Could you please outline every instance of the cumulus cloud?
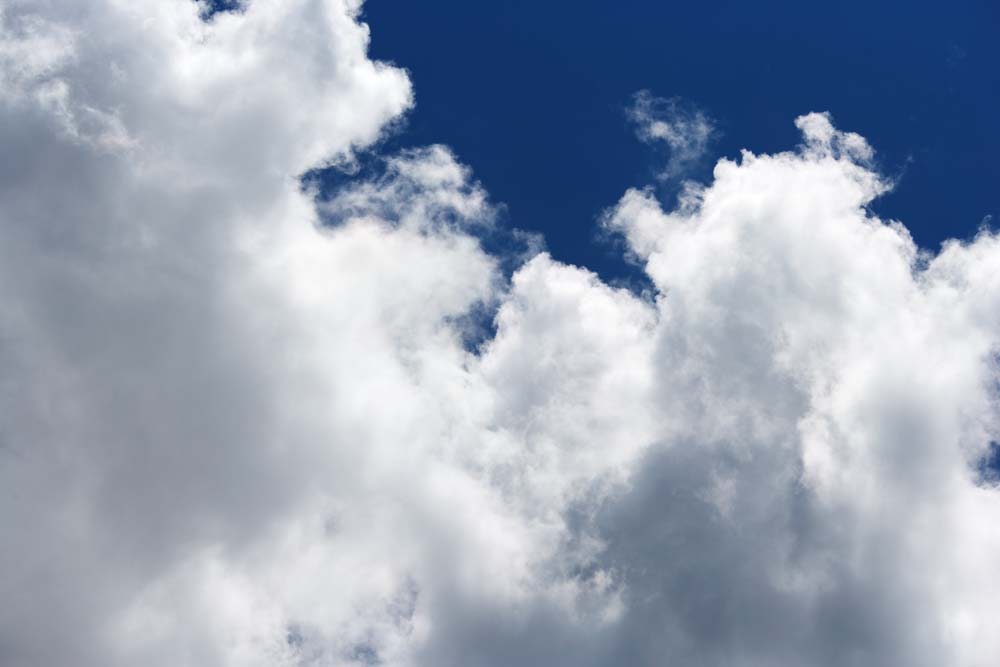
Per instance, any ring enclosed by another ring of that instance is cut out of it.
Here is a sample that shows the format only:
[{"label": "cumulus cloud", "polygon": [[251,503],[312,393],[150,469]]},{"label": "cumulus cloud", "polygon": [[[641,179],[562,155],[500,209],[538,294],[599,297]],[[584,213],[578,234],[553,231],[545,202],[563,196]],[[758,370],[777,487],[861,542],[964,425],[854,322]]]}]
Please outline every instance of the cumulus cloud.
[{"label": "cumulus cloud", "polygon": [[646,89],[634,94],[632,104],[627,111],[628,117],[635,127],[636,136],[645,143],[666,146],[668,153],[668,161],[659,173],[660,179],[670,179],[680,176],[706,154],[709,146],[716,133],[714,122],[702,110],[679,98],[658,98]]},{"label": "cumulus cloud", "polygon": [[[7,540],[0,554],[0,663],[14,665],[782,665],[994,665],[1000,657],[999,493],[977,468],[997,438],[997,348],[1000,331],[1000,239],[988,231],[933,254],[918,249],[900,223],[873,218],[866,205],[890,186],[873,168],[869,143],[818,113],[799,118],[804,143],[792,152],[719,161],[712,181],[667,211],[649,191],[629,190],[607,217],[656,286],[648,298],[606,285],[593,273],[538,252],[509,276],[479,239],[498,223],[488,195],[447,148],[435,146],[394,155],[379,178],[355,180],[322,201],[298,179],[307,170],[351,159],[412,104],[407,76],[366,56],[368,34],[353,0],[256,1],[203,22],[196,2],[6,2],[0,40],[0,142],[8,159],[0,173],[0,519]],[[484,307],[495,311],[495,334],[470,351],[462,319]]]}]

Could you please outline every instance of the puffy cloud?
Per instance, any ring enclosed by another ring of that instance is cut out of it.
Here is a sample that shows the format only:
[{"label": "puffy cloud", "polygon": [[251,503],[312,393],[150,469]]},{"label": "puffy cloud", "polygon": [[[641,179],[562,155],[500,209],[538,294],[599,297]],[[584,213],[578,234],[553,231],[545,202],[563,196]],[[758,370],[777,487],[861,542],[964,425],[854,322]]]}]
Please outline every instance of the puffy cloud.
[{"label": "puffy cloud", "polygon": [[[640,559],[644,591],[665,596],[645,612],[660,616],[679,641],[663,649],[684,659],[755,664],[987,664],[996,658],[993,598],[999,582],[979,558],[996,550],[998,533],[989,518],[998,511],[996,490],[977,486],[972,463],[986,452],[995,433],[996,325],[982,316],[997,293],[990,286],[999,260],[996,237],[987,231],[969,244],[950,242],[936,258],[918,251],[902,225],[873,218],[864,208],[887,184],[866,166],[871,151],[860,137],[835,130],[826,115],[811,114],[796,121],[807,139],[801,152],[759,157],[745,152],[739,164],[720,160],[712,183],[688,209],[667,213],[646,192],[628,192],[610,222],[626,234],[662,297],[658,350],[661,405],[676,406],[680,443],[654,455],[637,479],[629,505],[610,514],[625,560]],[[652,523],[630,532],[620,526],[659,500],[668,506]],[[655,553],[671,553],[655,571],[650,567]]]},{"label": "puffy cloud", "polygon": [[[298,178],[310,169],[349,161],[412,103],[406,75],[366,57],[367,33],[354,2],[257,0],[204,22],[195,3],[93,1],[4,4],[0,51],[0,141],[8,158],[0,174],[0,523],[8,540],[0,555],[0,663],[16,665],[585,665],[689,663],[716,665],[993,665],[1000,657],[998,491],[976,469],[997,438],[996,401],[1000,240],[989,231],[931,254],[917,249],[901,224],[877,219],[865,207],[890,185],[873,169],[869,144],[816,113],[797,119],[805,139],[797,151],[720,161],[709,185],[686,190],[676,210],[666,211],[649,191],[629,191],[605,218],[645,269],[656,293],[639,296],[539,252],[505,276],[510,258],[489,254],[480,239],[495,228],[495,210],[483,188],[444,146],[394,155],[378,178],[354,180],[323,200]],[[469,350],[468,321],[485,308],[495,312],[495,333]]]},{"label": "puffy cloud", "polygon": [[683,172],[705,155],[716,131],[713,121],[701,110],[678,98],[658,98],[647,90],[641,90],[634,95],[632,104],[627,111],[628,117],[634,125],[637,137],[645,143],[654,144],[666,144],[670,157],[658,176],[662,179],[669,179],[681,176]]}]

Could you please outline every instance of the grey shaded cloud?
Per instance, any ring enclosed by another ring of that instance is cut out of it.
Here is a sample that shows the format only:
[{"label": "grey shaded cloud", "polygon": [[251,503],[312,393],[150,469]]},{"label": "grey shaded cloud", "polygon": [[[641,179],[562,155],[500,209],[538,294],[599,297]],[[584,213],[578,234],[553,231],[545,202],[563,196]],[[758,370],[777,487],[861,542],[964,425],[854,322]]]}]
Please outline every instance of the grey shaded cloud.
[{"label": "grey shaded cloud", "polygon": [[[673,211],[645,190],[629,190],[605,218],[650,278],[651,292],[641,297],[535,249],[522,258],[490,255],[481,237],[498,219],[485,190],[446,147],[403,151],[374,179],[358,178],[321,202],[298,178],[372,144],[413,102],[405,73],[369,59],[357,1],[255,1],[204,22],[194,2],[5,3],[0,31],[0,145],[8,157],[0,167],[0,522],[6,540],[0,555],[0,663],[15,665],[654,665],[995,665],[1000,655],[998,490],[978,470],[998,439],[996,350],[1000,344],[1000,241],[990,230],[932,253],[917,249],[901,223],[874,218],[866,205],[889,188],[864,137],[837,129],[828,113],[797,118],[804,141],[794,151],[719,161],[704,188],[688,188]],[[495,313],[495,332],[468,346],[467,320],[485,309]],[[651,140],[669,142],[677,122],[650,115]]]}]

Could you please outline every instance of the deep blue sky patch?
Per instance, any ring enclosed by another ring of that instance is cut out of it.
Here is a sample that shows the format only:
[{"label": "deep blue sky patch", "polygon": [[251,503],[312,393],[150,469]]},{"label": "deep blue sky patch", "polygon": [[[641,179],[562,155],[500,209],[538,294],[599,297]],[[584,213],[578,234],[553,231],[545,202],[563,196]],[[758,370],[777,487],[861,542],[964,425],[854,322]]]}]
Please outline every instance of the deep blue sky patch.
[{"label": "deep blue sky patch", "polygon": [[[800,140],[792,119],[808,111],[831,111],[839,128],[860,133],[873,143],[883,172],[899,178],[897,189],[874,205],[880,215],[902,220],[922,246],[934,248],[946,237],[970,237],[987,217],[1000,212],[997,117],[1000,106],[1000,2],[709,3],[524,1],[486,2],[439,0],[418,3],[368,0],[363,15],[372,28],[372,55],[410,69],[418,100],[405,131],[392,141],[403,146],[446,143],[471,167],[495,200],[507,204],[510,224],[543,233],[554,256],[612,275],[622,272],[618,249],[595,238],[597,216],[629,187],[651,183],[662,158],[635,139],[623,113],[633,93],[644,88],[661,97],[678,96],[701,107],[716,120],[721,132],[710,158],[736,155],[741,147],[764,153],[792,148]],[[692,176],[707,179],[713,159],[708,159]]]}]

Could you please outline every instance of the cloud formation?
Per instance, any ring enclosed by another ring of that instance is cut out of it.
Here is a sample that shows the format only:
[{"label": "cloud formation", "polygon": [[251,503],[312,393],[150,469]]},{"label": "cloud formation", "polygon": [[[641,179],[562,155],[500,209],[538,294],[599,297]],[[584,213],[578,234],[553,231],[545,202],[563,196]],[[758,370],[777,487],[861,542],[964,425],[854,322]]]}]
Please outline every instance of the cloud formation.
[{"label": "cloud formation", "polygon": [[637,138],[646,143],[666,146],[669,155],[668,160],[658,175],[663,180],[679,177],[687,169],[704,157],[716,132],[715,124],[703,111],[679,98],[658,98],[647,90],[641,90],[633,96],[632,104],[627,111],[627,116],[634,126]]},{"label": "cloud formation", "polygon": [[[396,155],[380,178],[354,181],[323,202],[298,179],[307,170],[352,159],[413,103],[406,73],[369,60],[357,1],[257,1],[205,23],[194,2],[6,2],[0,36],[0,144],[9,158],[0,176],[0,523],[7,538],[0,554],[0,663],[14,665],[744,665],[994,665],[1000,658],[1000,495],[976,470],[997,435],[997,350],[1000,321],[1000,239],[989,231],[931,254],[917,249],[901,223],[876,219],[865,206],[888,188],[863,137],[837,130],[825,113],[800,117],[803,144],[792,152],[719,161],[712,181],[667,212],[649,191],[629,190],[607,217],[656,286],[650,298],[612,287],[587,270],[536,253],[508,278],[478,238],[496,218],[489,197],[446,147],[435,146]],[[484,307],[495,310],[496,334],[467,350],[468,315]]]}]

